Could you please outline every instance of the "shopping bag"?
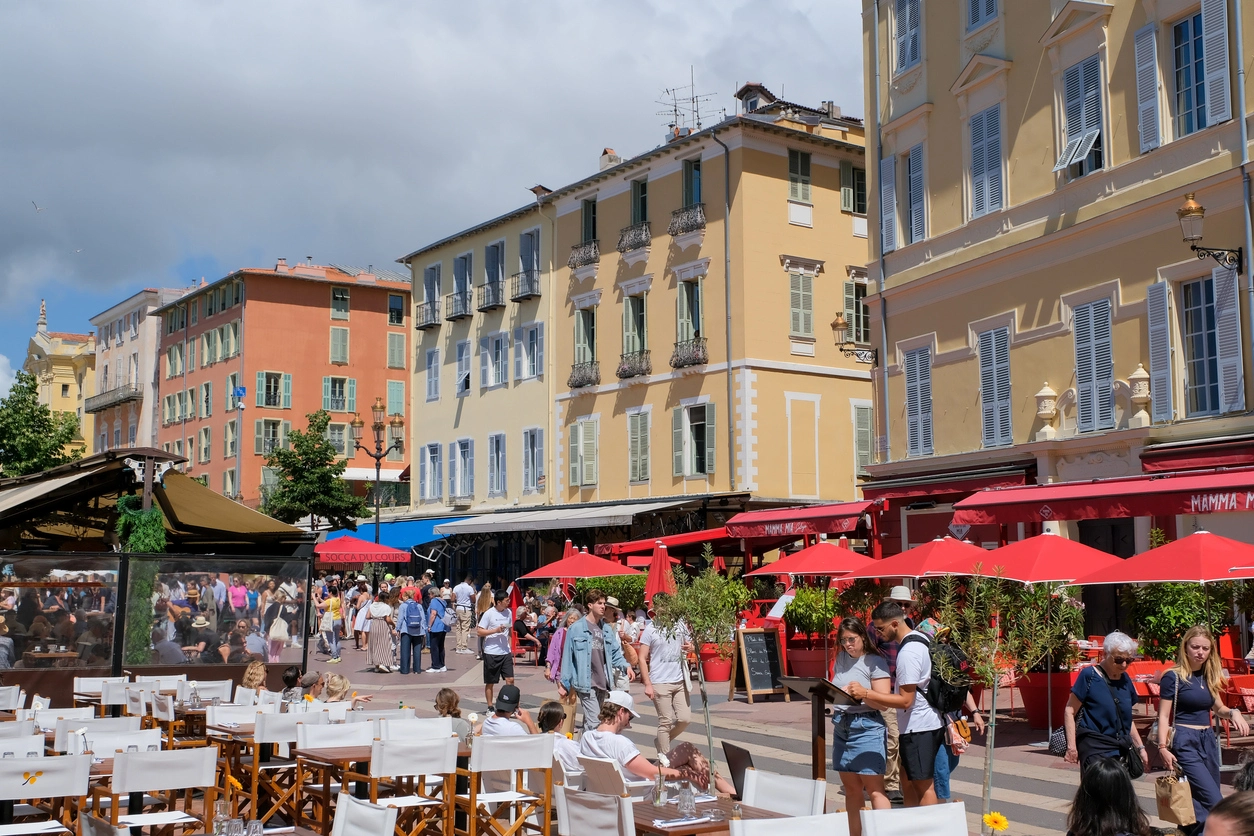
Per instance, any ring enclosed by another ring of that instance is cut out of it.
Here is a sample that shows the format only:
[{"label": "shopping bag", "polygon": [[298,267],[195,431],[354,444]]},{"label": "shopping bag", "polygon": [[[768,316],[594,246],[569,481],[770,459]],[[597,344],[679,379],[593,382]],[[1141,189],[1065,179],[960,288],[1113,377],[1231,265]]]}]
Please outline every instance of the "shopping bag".
[{"label": "shopping bag", "polygon": [[1155,788],[1158,817],[1168,822],[1182,826],[1193,825],[1196,821],[1191,795],[1191,791],[1189,783],[1174,775],[1157,777]]},{"label": "shopping bag", "polygon": [[577,697],[572,690],[566,697],[560,700],[564,714],[564,718],[560,727],[562,734],[567,735],[573,735],[575,728],[576,717],[579,705]]}]

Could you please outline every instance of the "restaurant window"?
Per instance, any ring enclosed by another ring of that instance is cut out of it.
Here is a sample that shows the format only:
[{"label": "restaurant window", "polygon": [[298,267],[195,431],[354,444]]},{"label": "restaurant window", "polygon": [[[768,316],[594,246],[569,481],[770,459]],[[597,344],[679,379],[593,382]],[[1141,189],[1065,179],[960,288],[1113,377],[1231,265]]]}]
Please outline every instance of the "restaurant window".
[{"label": "restaurant window", "polygon": [[12,600],[11,608],[2,612],[13,645],[14,667],[19,669],[106,668],[111,667],[119,565],[117,557],[76,556],[70,569],[63,558],[24,557],[6,558],[2,563],[4,597]]}]

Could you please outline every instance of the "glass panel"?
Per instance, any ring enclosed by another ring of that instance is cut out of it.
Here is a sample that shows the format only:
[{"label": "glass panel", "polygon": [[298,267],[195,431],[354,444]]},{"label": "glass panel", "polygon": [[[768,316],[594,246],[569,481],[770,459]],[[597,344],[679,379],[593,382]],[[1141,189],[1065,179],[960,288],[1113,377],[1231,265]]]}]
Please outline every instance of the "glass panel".
[{"label": "glass panel", "polygon": [[1209,278],[1182,285],[1182,322],[1183,340],[1186,356],[1186,388],[1190,415],[1213,414],[1219,411],[1219,396],[1215,315],[1213,281]]},{"label": "glass panel", "polygon": [[0,566],[0,595],[7,635],[0,637],[0,655],[5,667],[24,669],[53,668],[108,668],[111,664],[119,562],[116,556],[75,556],[72,569],[61,568],[67,564],[65,557],[51,558],[19,557],[5,560]]}]

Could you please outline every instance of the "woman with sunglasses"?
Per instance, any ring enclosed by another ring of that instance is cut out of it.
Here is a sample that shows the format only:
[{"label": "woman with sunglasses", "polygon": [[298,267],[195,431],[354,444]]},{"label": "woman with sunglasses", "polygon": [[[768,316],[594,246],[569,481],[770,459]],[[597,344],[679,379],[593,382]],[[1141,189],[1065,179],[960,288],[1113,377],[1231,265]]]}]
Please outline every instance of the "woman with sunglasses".
[{"label": "woman with sunglasses", "polygon": [[890,675],[886,661],[874,652],[865,626],[857,618],[844,618],[839,625],[838,637],[841,650],[837,656],[832,683],[843,690],[856,682],[866,694],[860,704],[833,707],[833,769],[839,772],[845,794],[850,836],[861,836],[860,812],[865,794],[870,796],[872,809],[889,809],[891,805],[885,790],[887,731],[885,719],[874,699],[875,694],[887,695],[891,693]]},{"label": "woman with sunglasses", "polygon": [[1133,707],[1138,699],[1133,681],[1127,674],[1127,667],[1135,659],[1137,643],[1124,633],[1116,631],[1106,636],[1103,642],[1103,655],[1100,663],[1082,670],[1073,687],[1064,712],[1064,724],[1067,744],[1066,761],[1084,766],[1097,757],[1120,759],[1124,753],[1139,759],[1144,769],[1148,770],[1148,756],[1139,734],[1132,722]]}]

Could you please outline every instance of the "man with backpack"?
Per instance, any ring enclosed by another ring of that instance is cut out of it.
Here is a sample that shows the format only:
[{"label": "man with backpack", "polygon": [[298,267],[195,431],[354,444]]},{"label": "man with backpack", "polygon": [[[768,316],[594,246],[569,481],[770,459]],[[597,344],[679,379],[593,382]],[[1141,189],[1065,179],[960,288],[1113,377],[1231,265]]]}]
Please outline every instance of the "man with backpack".
[{"label": "man with backpack", "polygon": [[402,595],[402,601],[398,610],[397,627],[400,637],[400,674],[409,674],[412,660],[412,672],[417,674],[422,672],[421,656],[428,631],[425,611],[420,601],[414,599],[413,591],[406,590]]}]

